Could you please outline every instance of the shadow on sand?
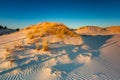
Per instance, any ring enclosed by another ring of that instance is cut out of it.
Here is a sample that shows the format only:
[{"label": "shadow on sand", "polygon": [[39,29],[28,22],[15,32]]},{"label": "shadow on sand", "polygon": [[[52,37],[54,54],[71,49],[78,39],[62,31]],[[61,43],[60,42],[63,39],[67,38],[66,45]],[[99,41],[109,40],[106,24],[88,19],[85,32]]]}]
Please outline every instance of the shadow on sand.
[{"label": "shadow on sand", "polygon": [[89,46],[91,47],[89,48],[96,50],[94,49],[98,49],[105,43],[107,43],[105,42],[113,36],[110,35],[106,35],[108,36],[82,36],[82,38],[86,45],[87,44]]},{"label": "shadow on sand", "polygon": [[112,39],[112,35],[102,35],[104,36],[98,35],[100,36],[82,36],[82,38],[84,42],[84,44],[88,45],[90,48],[90,50],[88,52],[92,53],[92,56],[95,57],[99,56],[100,54],[99,50],[102,46],[102,45],[106,43],[106,41],[110,39],[111,37]]},{"label": "shadow on sand", "polygon": [[[51,48],[51,50],[55,50],[57,55],[58,53],[59,55],[58,51],[62,51],[65,50],[70,59],[73,60],[80,54],[89,53],[89,52],[92,53],[92,57],[98,57],[100,54],[99,49],[102,45],[106,43],[106,41],[112,37],[113,36],[82,36],[82,37],[84,41],[84,42],[83,44],[78,46],[72,45],[67,45],[55,48]],[[54,57],[48,58],[48,59],[41,61],[41,57],[44,57],[42,56],[38,56],[39,60],[37,61],[31,61],[31,62],[27,64],[23,64],[10,69],[6,70],[2,72],[0,72],[0,75],[2,75],[12,71],[16,69],[23,69],[28,67],[29,66],[34,65],[38,65],[35,67],[37,68],[40,63],[47,61],[53,58],[56,58]],[[84,64],[77,65],[73,63],[70,64],[65,65],[63,64],[58,64],[55,66],[54,67],[54,68],[58,68],[59,70],[59,68],[64,71],[65,69],[67,73],[71,72],[74,68],[77,68],[83,65]],[[89,50],[85,50],[80,47],[85,44],[87,45],[91,48]],[[21,62],[27,60],[27,58],[24,58],[24,60],[18,60],[19,65],[20,63]],[[58,57],[66,54],[62,54],[62,55],[55,56]],[[77,51],[72,51],[75,50]],[[62,67],[64,68],[61,68]]]}]

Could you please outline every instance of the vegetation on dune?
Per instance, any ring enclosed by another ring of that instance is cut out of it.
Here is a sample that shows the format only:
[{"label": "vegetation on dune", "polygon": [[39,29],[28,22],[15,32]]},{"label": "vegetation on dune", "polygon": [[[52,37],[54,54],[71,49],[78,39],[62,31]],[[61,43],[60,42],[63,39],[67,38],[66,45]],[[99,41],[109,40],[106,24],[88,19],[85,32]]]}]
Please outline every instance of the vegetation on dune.
[{"label": "vegetation on dune", "polygon": [[96,31],[111,31],[117,33],[115,32],[120,32],[120,26],[116,26],[104,27],[104,28],[96,26],[85,26],[81,27],[77,30],[89,30],[93,31],[91,30]]},{"label": "vegetation on dune", "polygon": [[44,39],[42,42],[42,51],[48,51],[49,50],[48,45],[49,47],[49,44],[47,40],[48,39]]},{"label": "vegetation on dune", "polygon": [[110,26],[112,27],[107,27],[106,29],[112,32],[120,33],[120,26]]},{"label": "vegetation on dune", "polygon": [[0,36],[3,35],[12,33],[20,30],[19,28],[13,29],[9,28],[6,26],[0,25]]},{"label": "vegetation on dune", "polygon": [[[27,36],[29,39],[31,44],[34,44],[35,42],[36,50],[48,51],[49,49],[49,43],[47,39],[43,39],[46,38],[47,38],[53,35],[54,36],[58,37],[57,38],[62,40],[68,37],[79,37],[79,35],[75,33],[72,29],[70,29],[66,26],[64,24],[52,22],[45,22],[35,25],[31,25],[31,26],[24,29],[24,30],[28,30],[28,32]],[[42,49],[40,49],[40,45],[37,43],[41,42],[42,44]]]},{"label": "vegetation on dune", "polygon": [[39,51],[40,49],[40,45],[41,44],[37,43],[34,45],[36,46],[36,50]]},{"label": "vegetation on dune", "polygon": [[19,50],[24,50],[24,45],[22,41],[17,41],[13,43],[11,44],[13,45],[6,45],[4,46],[4,50],[5,50],[3,58],[8,60],[12,60],[10,59],[14,60],[14,58],[13,57],[15,52]]},{"label": "vegetation on dune", "polygon": [[[0,25],[0,29],[9,29],[11,28],[9,28],[6,26]],[[19,31],[21,29],[17,28],[16,29],[12,29],[13,30]]]},{"label": "vegetation on dune", "polygon": [[32,39],[36,36],[32,33],[34,32],[29,32],[27,35],[27,37],[30,39]]},{"label": "vegetation on dune", "polygon": [[18,49],[23,50],[24,48],[24,43],[23,45],[22,41],[18,41],[14,43],[14,49]]},{"label": "vegetation on dune", "polygon": [[7,26],[4,26],[0,25],[0,29],[7,29]]},{"label": "vegetation on dune", "polygon": [[92,26],[83,26],[85,27],[81,27],[75,31],[78,32],[76,33],[83,35],[105,35],[116,34],[120,34],[120,26],[114,26],[106,27],[102,28],[104,27]]},{"label": "vegetation on dune", "polygon": [[64,37],[65,39],[65,36],[77,37],[78,35],[68,28],[63,24],[51,22],[45,22],[40,24],[32,26],[31,26],[28,28],[25,29],[30,29],[31,27],[31,30],[28,34],[28,38],[31,39],[35,38],[36,37],[43,37],[51,35],[56,35],[58,37],[63,39]]},{"label": "vegetation on dune", "polygon": [[14,49],[13,49],[8,46],[6,46],[5,49],[4,59],[9,59],[12,55],[14,51]]},{"label": "vegetation on dune", "polygon": [[85,29],[86,30],[87,29],[97,31],[95,30],[99,31],[103,31],[105,29],[97,26],[84,26],[79,28],[80,29]]}]

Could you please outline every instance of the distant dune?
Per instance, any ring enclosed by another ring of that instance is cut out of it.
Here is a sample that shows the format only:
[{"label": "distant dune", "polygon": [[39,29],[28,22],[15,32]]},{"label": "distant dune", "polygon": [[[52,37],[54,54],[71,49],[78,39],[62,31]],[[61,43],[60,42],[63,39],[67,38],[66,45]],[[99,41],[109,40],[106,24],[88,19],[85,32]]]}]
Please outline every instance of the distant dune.
[{"label": "distant dune", "polygon": [[115,34],[113,33],[118,34],[120,34],[120,26],[110,26],[112,27],[107,27],[106,30],[110,31],[108,32]]},{"label": "distant dune", "polygon": [[95,26],[83,26],[85,27],[81,27],[74,31],[78,33],[78,34],[85,35],[107,35],[116,34],[120,34],[120,26],[115,26],[107,27],[103,28]]}]

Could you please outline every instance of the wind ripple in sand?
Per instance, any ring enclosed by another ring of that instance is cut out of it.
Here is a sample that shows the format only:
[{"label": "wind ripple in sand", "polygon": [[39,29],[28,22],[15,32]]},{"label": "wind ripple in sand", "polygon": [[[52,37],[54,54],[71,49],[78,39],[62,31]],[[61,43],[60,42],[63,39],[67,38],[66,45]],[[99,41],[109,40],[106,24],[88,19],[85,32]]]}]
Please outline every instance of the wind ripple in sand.
[{"label": "wind ripple in sand", "polygon": [[[81,67],[78,68],[74,70],[70,73],[68,75],[66,79],[67,80],[119,80],[119,78],[117,74],[117,72],[115,75],[114,70],[110,69],[110,67],[109,63],[107,64],[106,65],[104,64],[104,60],[102,59],[92,59],[91,63],[90,64],[86,64]],[[107,65],[107,68],[106,66]]]},{"label": "wind ripple in sand", "polygon": [[[98,60],[100,59],[91,58],[91,56],[89,55],[85,56],[87,55],[80,54],[75,57],[75,59],[71,60],[70,57],[70,55],[64,54],[60,54],[53,57],[46,57],[43,61],[40,56],[38,56],[38,60],[34,60],[34,58],[28,62],[26,64],[22,65],[24,64],[17,66],[19,67],[12,70],[11,71],[11,72],[1,75],[0,76],[0,80],[99,80],[104,79],[108,80],[112,79],[108,73],[111,73],[111,69],[104,67],[106,66],[101,66],[101,64],[104,65],[104,61],[100,61],[103,59]],[[107,64],[105,65],[109,66],[109,64]],[[116,80],[116,78],[113,79]],[[85,65],[82,65],[83,64]]]},{"label": "wind ripple in sand", "polygon": [[[16,66],[14,70],[14,68],[11,70],[10,68],[10,72],[2,75],[0,75],[0,80],[41,80],[39,79],[44,80],[42,79],[47,80],[63,80],[66,79],[62,77],[64,76],[63,74],[60,70],[59,72],[59,68],[58,70],[55,70],[51,67],[58,65],[56,64],[60,62],[60,64],[64,66],[64,65],[69,64],[71,64],[67,66],[69,67],[72,66],[73,63],[70,62],[72,62],[69,58],[69,56],[65,54],[65,55],[62,54],[61,56],[60,54],[57,56],[46,58],[48,60],[41,61],[41,59],[38,59],[38,61],[30,60],[32,61],[26,64],[19,65],[17,68]],[[74,70],[74,66],[73,68],[70,68],[70,70]],[[65,62],[63,60],[64,58]],[[25,63],[27,62],[22,62]]]},{"label": "wind ripple in sand", "polygon": [[[45,71],[43,70],[51,67],[54,65],[56,65],[56,63],[55,58],[48,58],[47,60],[41,61],[41,59],[40,59],[37,61],[33,61],[33,60],[27,64],[23,64],[16,67],[15,66],[15,70],[14,68],[9,70],[11,71],[11,72],[4,74],[0,75],[0,80],[35,80],[36,77],[36,79],[37,80],[37,77],[38,79],[40,80],[40,78],[39,78],[38,77],[41,76],[37,74],[37,76],[36,75],[36,73],[41,73]],[[56,77],[56,79],[60,80],[59,79],[61,78],[57,78],[57,77],[56,74],[52,73],[51,75],[51,70],[50,72],[49,70],[49,75],[44,77],[46,77],[46,80],[47,80],[47,76],[48,78],[52,75],[51,80],[54,80],[54,77]],[[47,71],[46,73],[42,74],[41,75],[43,76],[47,73],[48,73]]]}]

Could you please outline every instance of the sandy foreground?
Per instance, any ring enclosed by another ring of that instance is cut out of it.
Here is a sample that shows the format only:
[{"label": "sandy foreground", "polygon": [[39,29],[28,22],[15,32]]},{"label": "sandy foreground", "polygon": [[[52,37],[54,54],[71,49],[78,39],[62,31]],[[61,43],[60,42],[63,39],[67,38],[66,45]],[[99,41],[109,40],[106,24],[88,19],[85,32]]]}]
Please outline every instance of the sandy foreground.
[{"label": "sandy foreground", "polygon": [[[67,43],[67,44],[59,42],[53,43],[51,43],[49,47],[49,51],[44,52],[44,51],[39,50],[38,52],[35,48],[35,45],[29,45],[25,43],[25,37],[23,33],[20,32],[14,33],[7,35],[0,36],[0,80],[120,80],[120,35],[116,35],[98,36],[82,36],[83,42],[82,44],[78,45],[71,44]],[[12,57],[6,59],[4,58],[6,53],[5,50],[6,46],[12,47],[14,42],[19,40],[19,41],[23,41],[22,44],[24,45],[24,49],[19,49],[15,50],[12,56]],[[76,43],[76,40],[70,40],[74,43]],[[69,40],[67,41],[66,39],[66,42],[70,42]]]}]

